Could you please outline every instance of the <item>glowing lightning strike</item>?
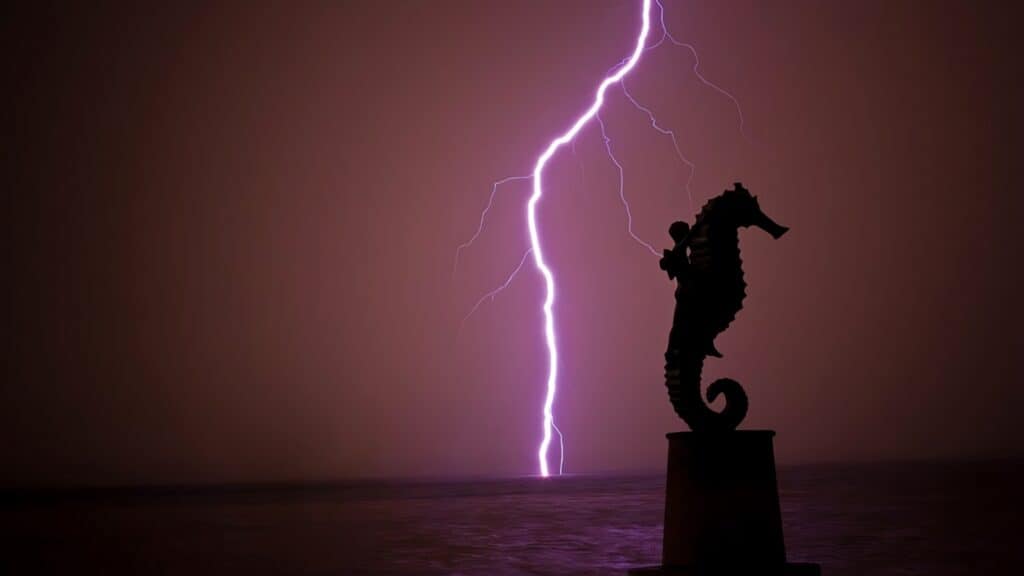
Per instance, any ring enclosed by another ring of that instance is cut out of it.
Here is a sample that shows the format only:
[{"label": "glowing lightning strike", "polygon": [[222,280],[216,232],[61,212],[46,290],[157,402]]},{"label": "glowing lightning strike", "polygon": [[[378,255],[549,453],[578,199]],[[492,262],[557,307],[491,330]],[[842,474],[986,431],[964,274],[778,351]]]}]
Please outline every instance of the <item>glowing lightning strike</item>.
[{"label": "glowing lightning strike", "polygon": [[646,40],[650,27],[650,8],[651,0],[643,0],[642,27],[632,55],[629,60],[612,75],[607,77],[600,83],[593,103],[587,111],[577,119],[570,129],[552,141],[538,159],[533,172],[533,192],[527,204],[527,217],[531,246],[536,267],[544,277],[546,292],[543,308],[545,319],[545,335],[549,360],[548,367],[547,390],[543,411],[543,438],[538,453],[541,475],[545,477],[549,476],[547,452],[551,440],[553,424],[552,409],[557,388],[558,353],[553,312],[555,293],[554,277],[544,260],[542,247],[537,228],[536,206],[543,195],[542,179],[545,166],[558,148],[568,143],[576,136],[586,123],[596,116],[604,101],[604,94],[609,86],[619,81],[634,68],[644,50]]},{"label": "glowing lightning strike", "polygon": [[545,276],[546,296],[544,307],[546,340],[549,352],[549,369],[544,409],[544,438],[538,454],[542,476],[548,476],[546,452],[551,440],[551,429],[559,436],[560,448],[559,475],[564,467],[564,437],[553,421],[552,410],[557,381],[557,349],[554,334],[553,304],[554,300],[554,281],[551,272],[544,263],[536,230],[535,205],[542,195],[541,174],[545,165],[557,149],[570,142],[575,155],[576,137],[589,120],[594,119],[599,125],[606,153],[619,172],[619,196],[627,215],[627,231],[633,239],[655,256],[661,256],[654,248],[634,233],[631,209],[624,192],[623,167],[612,151],[611,141],[600,113],[607,87],[619,82],[624,95],[634,108],[646,115],[653,129],[670,138],[676,155],[689,170],[685,185],[691,213],[694,207],[691,186],[695,173],[695,165],[683,155],[674,132],[659,125],[652,110],[641,104],[628,90],[625,83],[625,76],[637,63],[642,53],[657,48],[668,41],[691,52],[694,60],[692,72],[701,83],[729,99],[735,106],[739,120],[739,130],[744,139],[751,140],[746,133],[743,112],[737,99],[724,89],[709,81],[701,74],[698,54],[692,45],[678,41],[668,30],[665,23],[665,10],[660,0],[654,0],[659,9],[662,34],[654,44],[644,47],[650,28],[650,0],[643,0],[643,25],[633,53],[609,69],[598,88],[594,103],[573,125],[567,132],[553,141],[539,158],[531,175],[511,176],[494,182],[488,201],[481,214],[477,229],[471,238],[456,249],[453,275],[457,269],[461,252],[472,245],[482,233],[486,217],[493,206],[498,188],[509,182],[533,180],[533,192],[528,207],[531,247],[526,250],[517,266],[502,284],[479,299],[462,321],[462,325],[486,302],[492,302],[498,294],[507,288],[523,267],[529,255],[533,254],[538,270]]}]

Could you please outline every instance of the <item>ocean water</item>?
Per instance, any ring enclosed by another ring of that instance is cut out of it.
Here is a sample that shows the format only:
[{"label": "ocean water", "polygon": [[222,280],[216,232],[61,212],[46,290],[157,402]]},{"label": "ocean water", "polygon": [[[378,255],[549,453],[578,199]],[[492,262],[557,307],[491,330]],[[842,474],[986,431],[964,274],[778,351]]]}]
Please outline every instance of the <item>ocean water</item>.
[{"label": "ocean water", "polygon": [[[573,476],[543,480],[535,478],[496,480],[363,482],[301,487],[228,486],[200,489],[148,489],[4,494],[0,511],[0,574],[387,574],[391,575],[476,574],[516,575],[623,574],[628,568],[656,564],[660,557],[664,478],[652,476]],[[1024,574],[1024,461],[959,463],[900,463],[780,467],[778,478],[789,560],[821,563],[826,576]]]}]

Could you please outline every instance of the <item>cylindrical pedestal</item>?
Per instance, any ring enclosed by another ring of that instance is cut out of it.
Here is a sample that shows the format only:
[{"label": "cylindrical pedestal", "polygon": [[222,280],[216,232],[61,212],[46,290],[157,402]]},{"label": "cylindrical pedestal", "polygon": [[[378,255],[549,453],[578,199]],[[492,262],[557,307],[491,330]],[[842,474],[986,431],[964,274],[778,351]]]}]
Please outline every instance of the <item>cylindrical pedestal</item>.
[{"label": "cylindrical pedestal", "polygon": [[666,566],[714,566],[737,563],[754,566],[782,566],[786,561],[773,451],[773,431],[731,431],[722,433],[681,432],[668,434],[669,448],[662,564]]},{"label": "cylindrical pedestal", "polygon": [[820,575],[820,568],[813,564],[787,564],[784,544],[773,450],[773,430],[704,433],[682,432],[668,434],[669,448],[663,541],[662,566],[630,571],[634,574],[784,574]]}]

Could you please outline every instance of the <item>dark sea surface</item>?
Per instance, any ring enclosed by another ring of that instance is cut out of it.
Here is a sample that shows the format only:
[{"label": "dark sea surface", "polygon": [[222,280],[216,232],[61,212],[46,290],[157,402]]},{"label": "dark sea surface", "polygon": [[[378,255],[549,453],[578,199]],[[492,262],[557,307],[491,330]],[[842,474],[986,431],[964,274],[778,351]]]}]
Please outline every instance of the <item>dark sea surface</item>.
[{"label": "dark sea surface", "polygon": [[[0,574],[380,574],[403,575],[458,574],[623,574],[629,568],[659,563],[664,481],[660,476],[573,476],[549,479],[527,478],[500,480],[360,482],[312,486],[234,486],[5,493],[2,500]],[[778,471],[787,550],[790,560],[821,563],[824,575],[909,575],[1024,574],[1024,461],[960,463],[900,463],[783,467]]]}]

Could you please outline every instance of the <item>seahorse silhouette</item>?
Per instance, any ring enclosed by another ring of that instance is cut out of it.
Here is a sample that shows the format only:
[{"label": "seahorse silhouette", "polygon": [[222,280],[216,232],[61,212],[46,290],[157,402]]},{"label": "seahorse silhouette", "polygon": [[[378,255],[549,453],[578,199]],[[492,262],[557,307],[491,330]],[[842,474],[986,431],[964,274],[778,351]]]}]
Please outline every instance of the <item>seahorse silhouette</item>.
[{"label": "seahorse silhouette", "polygon": [[695,431],[722,431],[735,429],[746,415],[748,404],[746,394],[738,382],[729,378],[718,379],[709,385],[706,392],[707,402],[711,403],[721,394],[725,394],[726,406],[721,412],[714,411],[701,398],[701,375],[706,355],[722,357],[714,346],[714,339],[731,324],[746,295],[738,241],[738,228],[756,225],[777,239],[789,229],[774,222],[761,211],[757,200],[738,182],[733,188],[707,202],[698,215],[691,230],[684,222],[675,222],[669,231],[676,243],[672,250],[665,250],[660,266],[677,281],[675,314],[665,357],[666,386],[675,412]]}]

